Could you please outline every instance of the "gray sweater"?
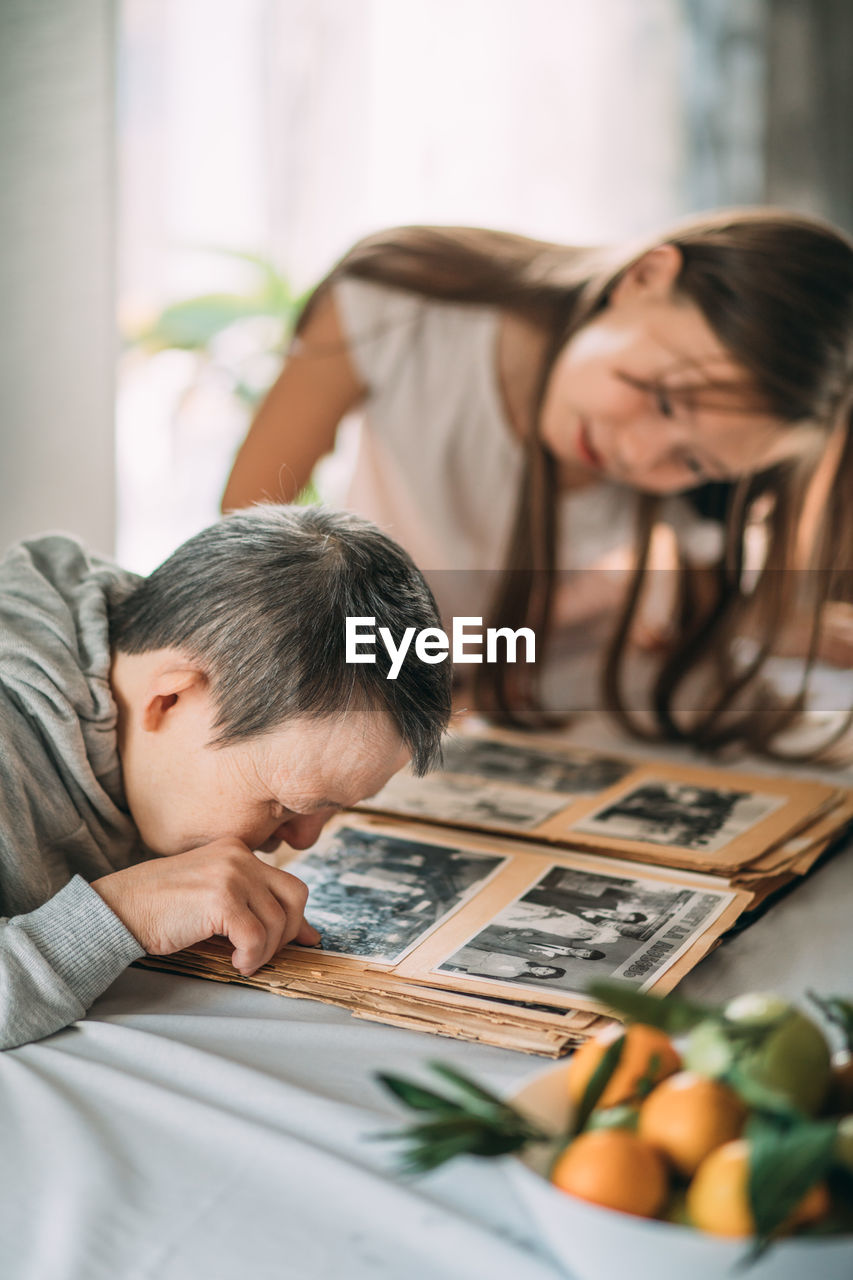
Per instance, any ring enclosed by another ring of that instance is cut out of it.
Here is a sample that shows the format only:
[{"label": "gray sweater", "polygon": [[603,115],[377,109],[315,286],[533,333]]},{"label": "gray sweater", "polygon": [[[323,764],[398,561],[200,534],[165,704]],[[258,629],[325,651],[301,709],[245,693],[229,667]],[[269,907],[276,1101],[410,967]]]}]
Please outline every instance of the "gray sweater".
[{"label": "gray sweater", "polygon": [[142,947],[87,882],[135,863],[145,856],[125,802],[117,747],[116,708],[109,685],[108,600],[134,586],[134,576],[89,555],[73,540],[56,534],[15,546],[0,564],[0,1014],[0,1047],[8,1048],[43,1037],[78,1019],[129,963],[143,954]]}]

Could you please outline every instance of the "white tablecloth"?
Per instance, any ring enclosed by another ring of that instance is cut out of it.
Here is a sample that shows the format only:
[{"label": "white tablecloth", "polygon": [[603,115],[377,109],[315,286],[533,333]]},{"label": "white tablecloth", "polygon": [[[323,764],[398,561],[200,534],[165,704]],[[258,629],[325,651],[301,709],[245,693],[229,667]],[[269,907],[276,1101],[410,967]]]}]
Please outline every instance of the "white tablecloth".
[{"label": "white tablecloth", "polygon": [[[533,1227],[515,1196],[504,1162],[461,1160],[423,1179],[403,1180],[394,1172],[392,1147],[371,1137],[401,1122],[401,1113],[373,1079],[378,1069],[412,1074],[434,1057],[450,1062],[504,1092],[546,1065],[541,1059],[362,1022],[332,1007],[141,969],[130,969],[96,1005],[86,1020],[44,1041],[0,1054],[0,1275],[6,1280],[290,1280],[505,1280],[555,1280],[561,1273],[538,1246]],[[810,987],[825,992],[853,991],[853,844],[744,932],[729,939],[681,984],[685,994],[719,999],[746,989],[771,989],[799,997]]]}]

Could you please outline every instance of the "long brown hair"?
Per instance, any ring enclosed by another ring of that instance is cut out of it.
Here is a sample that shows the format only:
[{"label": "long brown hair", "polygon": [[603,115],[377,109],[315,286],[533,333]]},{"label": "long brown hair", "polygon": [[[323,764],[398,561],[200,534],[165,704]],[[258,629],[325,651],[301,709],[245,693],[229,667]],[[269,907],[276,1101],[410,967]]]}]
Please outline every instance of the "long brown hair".
[{"label": "long brown hair", "polygon": [[[741,210],[691,219],[649,243],[616,250],[565,247],[508,233],[472,228],[407,227],[367,237],[348,253],[315,292],[300,323],[324,288],[345,274],[442,300],[492,306],[524,316],[549,336],[533,412],[537,421],[553,363],[570,336],[607,304],[611,290],[630,265],[656,244],[673,243],[683,256],[675,292],[695,303],[748,379],[744,384],[708,388],[792,424],[808,423],[844,435],[809,563],[796,565],[795,544],[816,460],[787,464],[735,482],[724,497],[725,551],[703,591],[686,555],[679,556],[675,637],[661,660],[651,692],[649,716],[638,717],[623,689],[628,641],[648,577],[649,546],[661,500],[647,494],[639,497],[634,575],[603,663],[604,697],[610,711],[635,734],[687,741],[713,750],[734,742],[772,754],[777,737],[796,723],[804,709],[809,675],[819,647],[822,615],[828,601],[853,599],[853,247],[840,232],[816,220],[773,210]],[[557,467],[534,430],[527,435],[525,466],[505,570],[492,603],[490,626],[534,629],[544,650],[551,632],[557,564]],[[502,723],[531,726],[554,723],[541,705],[535,669],[500,664],[478,667],[477,706]],[[787,698],[770,695],[761,677],[777,636],[796,610],[810,617],[810,636],[798,691]],[[744,553],[746,529],[760,503],[765,509],[766,553],[756,579],[748,581]],[[689,715],[679,703],[704,670],[705,692]],[[733,642],[748,633],[754,652],[746,659]]]}]

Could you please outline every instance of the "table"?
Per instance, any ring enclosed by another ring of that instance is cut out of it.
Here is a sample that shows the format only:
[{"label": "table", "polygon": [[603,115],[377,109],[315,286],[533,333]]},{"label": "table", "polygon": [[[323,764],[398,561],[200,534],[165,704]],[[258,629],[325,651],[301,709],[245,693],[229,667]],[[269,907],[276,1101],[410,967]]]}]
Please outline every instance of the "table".
[{"label": "table", "polygon": [[[460,1160],[420,1180],[402,1179],[393,1170],[393,1145],[372,1139],[401,1122],[400,1111],[374,1080],[375,1070],[417,1074],[429,1059],[441,1058],[505,1093],[547,1065],[542,1059],[367,1023],[329,1006],[132,967],[93,1007],[88,1018],[56,1036],[0,1055],[0,1272],[5,1280],[277,1280],[555,1280],[563,1274],[541,1248],[501,1161]],[[721,999],[747,989],[770,989],[799,998],[811,987],[828,994],[853,991],[853,841],[748,929],[726,940],[679,987],[686,996]],[[572,740],[608,750],[626,744],[604,725],[576,728]],[[795,772],[837,777],[814,769]]]}]

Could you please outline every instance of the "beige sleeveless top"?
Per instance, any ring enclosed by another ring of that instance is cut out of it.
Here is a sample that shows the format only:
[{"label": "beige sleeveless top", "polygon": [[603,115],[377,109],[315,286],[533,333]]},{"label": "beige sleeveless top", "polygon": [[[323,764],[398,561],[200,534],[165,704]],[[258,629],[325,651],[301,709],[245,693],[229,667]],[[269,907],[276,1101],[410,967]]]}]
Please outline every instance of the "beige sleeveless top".
[{"label": "beige sleeveless top", "polygon": [[[334,296],[351,357],[368,392],[357,419],[343,425],[334,454],[321,467],[318,484],[324,500],[370,518],[403,545],[429,578],[445,617],[452,613],[485,616],[497,578],[506,561],[523,467],[523,449],[506,416],[498,383],[497,351],[499,312],[492,308],[440,302],[372,283],[345,278],[335,285]],[[612,567],[621,550],[631,544],[637,501],[635,491],[604,482],[562,497],[560,568],[573,570],[608,569],[607,596],[624,586],[624,572]]]}]

